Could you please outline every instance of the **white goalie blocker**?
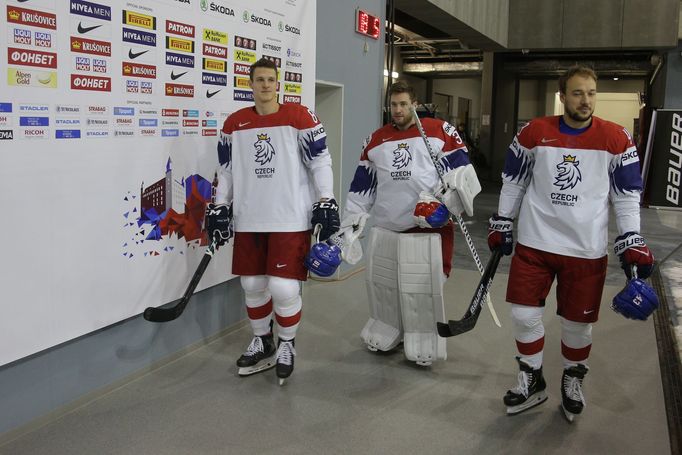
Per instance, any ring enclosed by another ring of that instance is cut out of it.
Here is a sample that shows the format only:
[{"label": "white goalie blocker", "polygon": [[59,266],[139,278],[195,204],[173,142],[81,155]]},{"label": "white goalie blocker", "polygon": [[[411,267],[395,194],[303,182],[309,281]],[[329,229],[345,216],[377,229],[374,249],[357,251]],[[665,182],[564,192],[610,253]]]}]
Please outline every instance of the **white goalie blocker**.
[{"label": "white goalie blocker", "polygon": [[370,234],[367,282],[370,310],[370,318],[362,332],[362,338],[370,349],[386,351],[398,345],[402,337],[406,358],[421,365],[430,365],[434,360],[446,360],[446,340],[438,336],[435,323],[445,321],[442,290],[445,278],[442,269],[441,240],[439,234],[400,234],[374,227]]},{"label": "white goalie blocker", "polygon": [[468,165],[459,167],[443,175],[443,180],[435,192],[435,196],[443,202],[451,213],[458,215],[465,211],[468,216],[473,216],[473,202],[475,197],[481,190],[481,186],[474,169],[473,165],[469,164]]}]

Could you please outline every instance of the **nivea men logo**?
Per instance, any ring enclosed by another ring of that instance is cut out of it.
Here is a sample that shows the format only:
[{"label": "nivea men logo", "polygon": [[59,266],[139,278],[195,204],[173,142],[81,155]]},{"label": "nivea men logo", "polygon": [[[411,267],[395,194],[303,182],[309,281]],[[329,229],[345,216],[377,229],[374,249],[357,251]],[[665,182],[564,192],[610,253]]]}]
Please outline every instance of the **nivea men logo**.
[{"label": "nivea men logo", "polygon": [[182,55],[176,53],[166,52],[166,64],[184,67],[193,68],[194,66],[194,57],[189,55]]},{"label": "nivea men logo", "polygon": [[108,6],[98,4],[81,0],[70,0],[70,13],[104,20],[111,21],[111,8]]},{"label": "nivea men logo", "polygon": [[134,30],[129,28],[123,27],[122,30],[122,40],[126,42],[130,42],[148,46],[156,47],[156,34],[148,32],[138,30]]},{"label": "nivea men logo", "polygon": [[124,115],[128,116],[136,114],[135,113],[135,109],[132,107],[114,107],[114,115]]},{"label": "nivea men logo", "polygon": [[227,86],[227,75],[222,75],[217,74],[202,72],[202,84],[214,85]]},{"label": "nivea men logo", "polygon": [[234,90],[233,99],[236,101],[253,101],[253,92],[249,91],[239,90]]},{"label": "nivea men logo", "polygon": [[13,138],[13,130],[0,130],[0,140],[12,140]]}]

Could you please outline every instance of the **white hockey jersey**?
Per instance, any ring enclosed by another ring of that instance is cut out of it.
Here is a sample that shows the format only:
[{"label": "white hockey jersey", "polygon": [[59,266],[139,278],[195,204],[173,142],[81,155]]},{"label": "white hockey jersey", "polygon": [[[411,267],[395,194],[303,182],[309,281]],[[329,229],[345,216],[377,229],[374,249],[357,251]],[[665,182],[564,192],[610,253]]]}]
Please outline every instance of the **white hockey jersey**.
[{"label": "white hockey jersey", "polygon": [[640,230],[639,203],[642,186],[638,156],[630,134],[622,127],[614,123],[594,117],[590,126],[580,130],[572,129],[564,123],[561,115],[535,119],[522,128],[509,148],[502,177],[504,181],[499,204],[499,215],[514,218],[518,215],[518,242],[529,247],[564,255],[593,259],[605,256],[608,243],[609,200],[613,204],[620,233]]},{"label": "white hockey jersey", "polygon": [[328,167],[328,173],[322,173],[331,177],[331,159],[326,146],[326,134],[323,126],[312,111],[299,104],[283,104],[275,114],[259,115],[254,107],[244,108],[232,114],[225,120],[217,147],[220,165],[216,203],[228,203],[233,200],[234,227],[237,232],[296,232],[310,229],[311,205],[320,197],[333,198],[331,181],[325,183],[316,195],[312,172],[319,167]]},{"label": "white hockey jersey", "polygon": [[[376,131],[365,140],[359,163],[347,197],[344,217],[356,214],[373,212],[374,225],[397,232],[416,227],[413,217],[413,212],[420,192],[424,190],[434,191],[440,182],[436,169],[416,125],[402,132],[390,123]],[[433,150],[438,152],[440,162],[446,171],[469,164],[468,152],[454,126],[440,120],[424,117],[422,124]]]}]

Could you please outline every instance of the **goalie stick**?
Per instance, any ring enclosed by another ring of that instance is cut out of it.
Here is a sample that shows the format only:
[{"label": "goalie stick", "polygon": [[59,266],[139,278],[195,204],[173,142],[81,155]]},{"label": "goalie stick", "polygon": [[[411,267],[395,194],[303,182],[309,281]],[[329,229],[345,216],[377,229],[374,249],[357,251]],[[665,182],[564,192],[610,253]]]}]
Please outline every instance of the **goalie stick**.
[{"label": "goalie stick", "polygon": [[[437,171],[439,178],[444,186],[446,185],[443,178],[444,174],[443,166],[439,161],[437,154],[433,149],[427,138],[419,117],[414,106],[412,106],[412,110],[418,130],[427,148],[430,157]],[[483,275],[484,271],[480,258],[476,250],[472,239],[460,214],[451,214],[459,226],[479,272]],[[486,301],[488,308],[495,323],[498,327],[502,327],[494,308],[490,296],[486,293]]]},{"label": "goalie stick", "polygon": [[459,320],[450,320],[446,323],[438,322],[437,327],[438,334],[442,337],[450,337],[464,333],[473,329],[481,312],[483,301],[489,294],[489,289],[502,255],[501,249],[496,249],[492,254],[489,260],[470,304],[463,318]]},{"label": "goalie stick", "polygon": [[176,305],[166,308],[160,308],[150,307],[146,308],[143,314],[144,319],[151,322],[158,322],[158,323],[171,321],[179,317],[183,312],[194,292],[215,252],[217,245],[217,240],[213,240],[206,250],[183,296]]}]

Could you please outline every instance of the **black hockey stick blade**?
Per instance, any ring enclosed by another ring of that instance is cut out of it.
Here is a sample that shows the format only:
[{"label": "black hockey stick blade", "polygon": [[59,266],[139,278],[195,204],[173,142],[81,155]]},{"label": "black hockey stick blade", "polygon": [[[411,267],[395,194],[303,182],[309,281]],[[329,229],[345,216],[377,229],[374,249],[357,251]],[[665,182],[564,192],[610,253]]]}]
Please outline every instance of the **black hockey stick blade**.
[{"label": "black hockey stick blade", "polygon": [[446,323],[440,322],[437,323],[437,330],[440,337],[452,337],[472,330],[476,324],[494,276],[498,265],[502,256],[502,252],[497,248],[492,254],[486,266],[485,270],[477,287],[473,298],[464,316],[461,320],[450,320]]},{"label": "black hockey stick blade", "polygon": [[155,322],[159,323],[171,321],[179,317],[183,312],[190,300],[208,265],[214,254],[217,244],[215,239],[207,248],[188,286],[183,296],[178,303],[173,306],[165,308],[160,308],[150,307],[146,308],[143,314],[144,319],[151,322]]}]

